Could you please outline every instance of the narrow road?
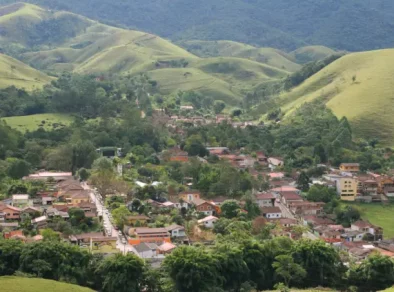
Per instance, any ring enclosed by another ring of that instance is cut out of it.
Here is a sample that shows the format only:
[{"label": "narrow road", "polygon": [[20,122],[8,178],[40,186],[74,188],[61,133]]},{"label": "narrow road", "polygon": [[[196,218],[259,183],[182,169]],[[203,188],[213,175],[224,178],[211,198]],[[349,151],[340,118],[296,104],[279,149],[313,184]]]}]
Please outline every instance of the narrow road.
[{"label": "narrow road", "polygon": [[[293,219],[297,219],[294,215],[285,205],[281,203],[275,202],[275,205],[280,208],[282,213],[282,217],[287,218]],[[306,238],[308,238],[312,240],[317,240],[320,238],[318,237],[309,231],[308,231],[304,233],[303,232],[303,237]]]},{"label": "narrow road", "polygon": [[[109,211],[101,203],[99,199],[101,199],[101,195],[93,190],[91,188],[88,184],[84,183],[80,183],[85,189],[90,190],[90,197],[92,202],[96,204],[97,211],[99,215],[103,217],[103,225],[106,226],[105,230],[106,236],[117,237],[116,247],[124,254],[131,252],[138,256],[139,255],[135,248],[127,242],[127,238],[124,237],[124,235],[120,236],[119,233],[111,222],[109,216]],[[126,238],[126,244],[122,244],[122,238]],[[107,234],[107,228],[111,232]]]}]

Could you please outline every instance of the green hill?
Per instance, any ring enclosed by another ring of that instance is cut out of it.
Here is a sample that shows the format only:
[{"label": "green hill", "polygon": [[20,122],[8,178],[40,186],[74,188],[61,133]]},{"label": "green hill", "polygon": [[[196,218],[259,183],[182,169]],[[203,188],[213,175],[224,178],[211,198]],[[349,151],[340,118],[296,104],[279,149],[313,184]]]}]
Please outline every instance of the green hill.
[{"label": "green hill", "polygon": [[15,116],[2,118],[9,126],[22,132],[26,132],[27,130],[32,131],[39,129],[37,128],[42,128],[46,130],[51,130],[63,127],[71,124],[74,118],[70,115],[57,113],[51,114],[50,112],[45,114],[39,114],[23,116]]},{"label": "green hill", "polygon": [[64,283],[51,280],[47,280],[38,278],[26,278],[10,276],[4,276],[0,278],[0,285],[3,287],[4,291],[11,292],[40,292],[45,291],[68,292],[86,292],[93,291],[91,289],[71,284]]},{"label": "green hill", "polygon": [[189,51],[194,54],[201,57],[234,57],[243,58],[263,63],[286,71],[293,72],[301,68],[301,66],[294,61],[293,57],[282,51],[272,48],[259,48],[242,43],[231,41],[201,41],[194,40],[182,42],[179,44],[184,47]]},{"label": "green hill", "polygon": [[199,69],[205,72],[223,80],[239,88],[246,89],[253,87],[262,82],[274,79],[278,79],[287,76],[289,72],[273,67],[253,61],[245,59],[229,57],[219,57],[215,58],[205,58],[191,61],[191,66]]},{"label": "green hill", "polygon": [[289,55],[296,60],[297,63],[302,64],[308,63],[308,62],[320,60],[325,58],[336,53],[336,51],[324,46],[305,46],[307,47],[302,47],[290,53]]},{"label": "green hill", "polygon": [[[219,57],[201,58],[170,42],[152,34],[109,26],[69,12],[47,10],[30,4],[18,3],[1,8],[0,21],[3,25],[0,41],[0,48],[9,54],[16,55],[25,62],[40,70],[46,70],[56,73],[67,71],[85,74],[134,74],[144,72],[149,72],[149,76],[158,82],[160,86],[160,93],[165,94],[180,90],[195,90],[201,93],[210,95],[215,99],[224,99],[234,106],[243,98],[244,93],[260,83],[285,77],[289,72],[297,69],[299,65],[292,62],[289,56],[278,50],[252,47],[244,44],[224,41],[218,43]],[[213,48],[215,44],[207,44]],[[22,31],[18,36],[17,30]]]},{"label": "green hill", "polygon": [[13,85],[19,88],[24,88],[27,90],[31,90],[35,88],[41,88],[45,84],[51,81],[51,78],[43,73],[34,69],[23,63],[6,55],[0,54],[0,88],[4,88]]},{"label": "green hill", "polygon": [[392,106],[394,86],[390,76],[394,75],[394,70],[392,64],[394,64],[394,49],[381,50],[348,54],[337,60],[326,67],[289,92],[284,93],[276,100],[289,115],[296,108],[306,102],[319,98],[339,117],[346,116],[352,124],[356,136],[369,139],[375,137],[379,138],[382,142],[388,145],[394,145],[394,129],[392,125],[394,122],[394,109]]}]

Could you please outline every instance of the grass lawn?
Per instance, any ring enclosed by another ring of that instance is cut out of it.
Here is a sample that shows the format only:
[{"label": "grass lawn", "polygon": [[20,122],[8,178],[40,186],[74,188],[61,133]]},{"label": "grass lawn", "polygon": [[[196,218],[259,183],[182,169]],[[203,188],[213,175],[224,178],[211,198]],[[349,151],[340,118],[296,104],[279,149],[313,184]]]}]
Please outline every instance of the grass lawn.
[{"label": "grass lawn", "polygon": [[40,114],[25,116],[18,116],[3,118],[9,126],[22,132],[26,132],[27,130],[32,131],[36,130],[41,127],[47,130],[51,130],[65,126],[69,125],[73,121],[73,117],[71,115],[63,114],[59,114]]},{"label": "grass lawn", "polygon": [[9,276],[0,277],[0,286],[4,287],[4,291],[11,292],[41,292],[45,291],[68,292],[86,292],[93,291],[91,289],[75,285],[49,280],[42,279],[36,278],[28,278]]},{"label": "grass lawn", "polygon": [[369,221],[374,224],[383,228],[384,232],[384,238],[390,238],[394,237],[394,204],[392,203],[389,205],[376,204],[356,203],[347,203],[352,206],[356,206],[360,210],[362,218]]}]

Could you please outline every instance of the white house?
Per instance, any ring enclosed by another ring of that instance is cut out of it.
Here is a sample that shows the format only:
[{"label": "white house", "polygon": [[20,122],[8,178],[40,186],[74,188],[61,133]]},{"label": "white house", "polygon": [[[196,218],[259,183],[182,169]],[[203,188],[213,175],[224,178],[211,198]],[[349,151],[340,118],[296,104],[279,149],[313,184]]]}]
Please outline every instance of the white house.
[{"label": "white house", "polygon": [[273,170],[278,167],[283,166],[284,164],[283,160],[277,158],[271,157],[269,158],[268,159],[269,167],[272,171]]},{"label": "white house", "polygon": [[174,224],[166,227],[164,228],[169,232],[171,237],[182,237],[186,236],[185,229],[184,227],[179,225]]},{"label": "white house", "polygon": [[29,203],[29,195],[27,194],[15,194],[13,195],[12,196],[12,206],[20,207],[23,206],[27,206]]},{"label": "white house", "polygon": [[217,217],[210,215],[212,216],[208,216],[200,220],[198,220],[198,224],[202,226],[205,226],[207,228],[213,228],[215,223],[215,222],[219,220]]},{"label": "white house", "polygon": [[280,208],[278,207],[262,207],[261,210],[262,215],[266,218],[269,219],[275,219],[280,218],[282,217],[282,213]]}]

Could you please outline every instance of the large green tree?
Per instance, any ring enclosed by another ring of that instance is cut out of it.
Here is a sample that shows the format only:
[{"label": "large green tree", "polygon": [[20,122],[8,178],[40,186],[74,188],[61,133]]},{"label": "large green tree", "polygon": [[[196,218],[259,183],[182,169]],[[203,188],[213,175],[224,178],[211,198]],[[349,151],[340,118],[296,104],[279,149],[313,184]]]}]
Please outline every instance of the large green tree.
[{"label": "large green tree", "polygon": [[103,277],[103,292],[138,292],[142,290],[141,284],[143,280],[144,268],[144,264],[143,260],[136,256],[132,254],[123,255],[119,254],[106,258],[104,261],[103,260],[97,268],[96,272]]}]

